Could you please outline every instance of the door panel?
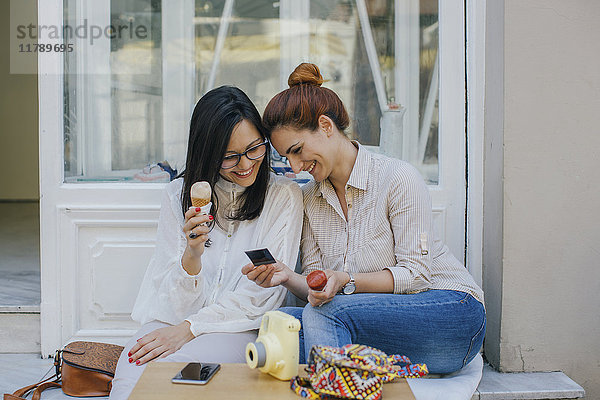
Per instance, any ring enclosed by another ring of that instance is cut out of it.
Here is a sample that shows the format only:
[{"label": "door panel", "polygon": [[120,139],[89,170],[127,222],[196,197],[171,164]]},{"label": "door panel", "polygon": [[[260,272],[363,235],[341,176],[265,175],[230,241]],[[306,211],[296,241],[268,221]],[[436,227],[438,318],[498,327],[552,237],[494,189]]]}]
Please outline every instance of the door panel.
[{"label": "door panel", "polygon": [[61,297],[62,331],[62,340],[86,339],[99,334],[121,342],[126,341],[139,325],[131,320],[130,314],[138,291],[130,289],[139,287],[145,271],[154,249],[159,207],[109,208],[97,204],[90,207],[62,207],[58,208],[59,218],[60,248],[61,262],[55,273],[61,277],[62,289]]}]

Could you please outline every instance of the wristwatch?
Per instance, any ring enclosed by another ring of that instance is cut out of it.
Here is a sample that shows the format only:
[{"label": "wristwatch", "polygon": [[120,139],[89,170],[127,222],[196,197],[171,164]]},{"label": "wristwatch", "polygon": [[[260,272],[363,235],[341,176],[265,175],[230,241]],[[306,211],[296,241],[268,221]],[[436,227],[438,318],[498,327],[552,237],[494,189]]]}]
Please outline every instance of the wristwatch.
[{"label": "wristwatch", "polygon": [[342,293],[346,295],[349,295],[354,293],[356,289],[355,280],[353,276],[350,272],[346,271],[348,274],[350,278],[349,282],[344,285],[342,289]]}]

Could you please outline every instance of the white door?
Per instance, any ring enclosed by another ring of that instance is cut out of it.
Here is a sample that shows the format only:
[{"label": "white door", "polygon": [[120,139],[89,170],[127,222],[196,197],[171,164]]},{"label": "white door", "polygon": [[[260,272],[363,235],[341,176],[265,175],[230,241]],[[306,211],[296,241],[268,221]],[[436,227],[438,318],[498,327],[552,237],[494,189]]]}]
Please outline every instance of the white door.
[{"label": "white door", "polygon": [[[185,156],[189,116],[196,100],[210,88],[225,84],[240,86],[261,110],[275,93],[286,87],[287,76],[301,60],[319,64],[328,86],[339,94],[352,116],[352,136],[376,151],[402,158],[416,165],[430,185],[437,230],[460,260],[464,254],[465,209],[464,8],[462,0],[377,0],[283,1],[187,0],[172,2],[153,0],[66,0],[63,7],[39,3],[39,25],[87,27],[88,36],[76,35],[68,39],[75,51],[65,54],[52,53],[40,54],[40,135],[42,254],[42,353],[48,355],[69,340],[88,339],[124,343],[139,326],[129,318],[137,291],[154,246],[161,191],[169,176],[154,164],[167,160],[173,168],[182,169]],[[92,26],[99,26],[104,33],[92,39]]]}]

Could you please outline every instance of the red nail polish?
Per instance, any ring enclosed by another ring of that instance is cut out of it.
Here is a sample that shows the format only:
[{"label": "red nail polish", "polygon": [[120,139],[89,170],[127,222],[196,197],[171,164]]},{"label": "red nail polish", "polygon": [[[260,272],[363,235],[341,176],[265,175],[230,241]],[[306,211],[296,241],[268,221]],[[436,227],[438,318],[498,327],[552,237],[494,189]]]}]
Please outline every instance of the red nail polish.
[{"label": "red nail polish", "polygon": [[133,359],[131,358],[129,358],[129,363],[132,363],[133,361]]},{"label": "red nail polish", "polygon": [[200,206],[199,208],[198,206],[195,210],[196,212],[200,212],[201,210]]},{"label": "red nail polish", "polygon": [[213,220],[215,218],[211,215],[209,215],[209,220]]},{"label": "red nail polish", "polygon": [[128,357],[131,357],[132,355],[132,353],[130,352],[128,352]]},{"label": "red nail polish", "polygon": [[135,364],[138,365],[140,364],[140,360],[136,360]]}]

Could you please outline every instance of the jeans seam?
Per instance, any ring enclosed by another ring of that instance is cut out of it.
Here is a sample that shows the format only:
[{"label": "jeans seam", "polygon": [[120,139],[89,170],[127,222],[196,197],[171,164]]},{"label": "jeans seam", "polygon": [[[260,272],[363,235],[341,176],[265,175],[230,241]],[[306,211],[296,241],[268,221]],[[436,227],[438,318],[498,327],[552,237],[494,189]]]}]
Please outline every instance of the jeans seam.
[{"label": "jeans seam", "polygon": [[463,304],[468,301],[468,299],[470,295],[471,294],[465,293],[465,296],[459,301],[462,305]]},{"label": "jeans seam", "polygon": [[463,367],[465,366],[470,353],[473,347],[474,340],[480,335],[486,324],[486,319],[485,314],[484,314],[482,323],[479,329],[471,339],[469,347],[467,352],[463,360]]},{"label": "jeans seam", "polygon": [[[471,295],[465,292],[465,296],[459,300],[446,301],[442,302],[433,302],[435,301],[425,303],[415,304],[397,304],[393,307],[415,307],[436,306],[440,305],[459,304],[464,304],[468,299]],[[356,303],[352,304],[350,303],[346,305],[340,305],[335,307],[335,311],[339,312],[356,306]],[[342,294],[338,296],[343,296]]]}]

